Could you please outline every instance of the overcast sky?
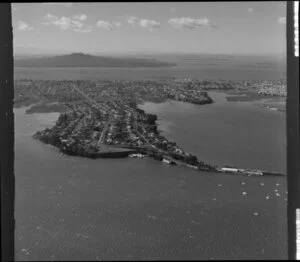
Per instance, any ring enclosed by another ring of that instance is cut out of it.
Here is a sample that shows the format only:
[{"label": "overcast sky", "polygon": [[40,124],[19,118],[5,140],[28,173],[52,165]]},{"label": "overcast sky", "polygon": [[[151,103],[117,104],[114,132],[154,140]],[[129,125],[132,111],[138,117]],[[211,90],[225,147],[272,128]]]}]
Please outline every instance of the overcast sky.
[{"label": "overcast sky", "polygon": [[33,3],[21,3],[13,4],[13,14],[14,42],[15,46],[57,50],[65,50],[70,52],[101,53],[126,53],[153,52],[187,52],[225,54],[280,54],[285,53],[286,44],[285,31],[285,23],[286,7],[284,2],[268,2],[173,2],[154,3],[149,2],[141,3],[55,3],[51,4]]}]

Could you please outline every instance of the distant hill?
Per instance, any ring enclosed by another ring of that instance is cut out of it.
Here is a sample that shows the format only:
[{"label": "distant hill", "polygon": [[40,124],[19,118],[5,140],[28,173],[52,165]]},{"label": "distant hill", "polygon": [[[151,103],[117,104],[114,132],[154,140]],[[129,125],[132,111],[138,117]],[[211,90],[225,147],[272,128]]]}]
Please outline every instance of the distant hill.
[{"label": "distant hill", "polygon": [[122,58],[99,56],[94,56],[86,54],[80,53],[73,53],[69,55],[61,55],[52,57],[34,58],[25,58],[18,60],[17,58],[14,63],[16,67],[165,67],[176,66],[176,63],[170,63],[159,61],[155,59],[149,59],[141,58],[143,59],[133,58]]}]

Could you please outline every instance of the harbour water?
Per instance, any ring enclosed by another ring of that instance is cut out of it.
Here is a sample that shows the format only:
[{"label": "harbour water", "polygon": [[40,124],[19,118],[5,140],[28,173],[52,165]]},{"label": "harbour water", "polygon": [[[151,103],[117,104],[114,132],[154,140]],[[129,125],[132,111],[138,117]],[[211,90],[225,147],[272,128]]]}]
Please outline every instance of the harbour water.
[{"label": "harbour water", "polygon": [[200,55],[187,55],[181,56],[175,55],[170,55],[164,56],[160,55],[155,58],[162,61],[178,64],[174,67],[156,68],[35,68],[15,67],[14,71],[15,79],[30,78],[34,79],[61,80],[77,80],[79,76],[83,80],[101,80],[105,79],[110,80],[120,79],[129,80],[158,80],[175,78],[183,78],[187,77],[196,78],[214,79],[235,80],[277,80],[286,78],[286,61],[285,57],[278,57],[234,56],[218,59],[213,55],[209,55],[204,57]]},{"label": "harbour water", "polygon": [[29,68],[15,67],[15,78],[17,79],[32,78],[40,80],[46,79],[57,80],[77,80],[79,74],[81,79],[88,80],[110,80],[114,79],[129,80],[162,80],[171,79],[175,77],[183,78],[186,77],[197,78],[216,79],[216,76],[221,79],[228,80],[268,80],[281,79],[285,78],[285,72],[282,72],[282,69],[267,69],[262,70],[258,68],[238,68],[234,67],[220,68],[216,66],[210,66],[204,65],[201,67],[192,68],[188,67],[184,68],[180,67],[170,68],[133,68],[135,69],[127,68],[50,68]]},{"label": "harbour water", "polygon": [[174,141],[188,152],[194,154],[202,161],[220,166],[231,165],[243,168],[261,169],[270,171],[279,172],[286,174],[286,115],[284,112],[272,111],[256,106],[255,101],[244,103],[228,102],[226,98],[227,94],[220,92],[209,92],[215,103],[208,105],[194,105],[182,102],[170,101],[163,103],[157,103],[147,102],[139,106],[147,112],[157,114],[159,126],[162,134]]},{"label": "harbour water", "polygon": [[[232,175],[200,172],[182,167],[172,166],[150,159],[89,159],[62,155],[54,148],[32,139],[31,134],[52,124],[58,116],[58,113],[25,114],[25,108],[15,109],[15,134],[16,215],[16,260],[95,260],[198,259],[287,259],[286,177],[243,177]],[[217,103],[198,107],[182,103],[169,103],[154,105],[147,103],[142,106],[148,111],[157,112],[159,119],[159,127],[167,137],[173,139],[186,150],[195,153],[198,157],[211,163],[231,164],[244,167],[264,168],[273,167],[277,170],[283,170],[285,166],[285,120],[282,112],[273,112],[248,104],[226,102],[224,94],[213,94]],[[228,104],[228,112],[224,109]]]}]

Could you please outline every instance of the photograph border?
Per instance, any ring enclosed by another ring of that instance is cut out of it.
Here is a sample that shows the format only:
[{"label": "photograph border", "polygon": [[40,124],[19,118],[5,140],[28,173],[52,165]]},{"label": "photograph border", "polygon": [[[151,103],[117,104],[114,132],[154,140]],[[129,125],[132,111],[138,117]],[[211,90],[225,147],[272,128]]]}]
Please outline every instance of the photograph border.
[{"label": "photograph border", "polygon": [[[13,46],[12,15],[12,10],[11,3],[1,3],[0,8],[0,106],[0,164],[1,188],[1,261],[14,261],[15,257],[14,252],[14,235],[15,223],[14,212],[15,190],[14,159],[14,117],[13,110],[14,88]],[[287,168],[288,206],[287,210],[288,218],[288,259],[296,260],[296,208],[300,208],[300,175],[299,134],[299,57],[294,56],[294,1],[286,1],[287,5],[286,11],[287,61],[287,100],[286,104],[287,110],[287,124],[286,128],[287,138]]]}]

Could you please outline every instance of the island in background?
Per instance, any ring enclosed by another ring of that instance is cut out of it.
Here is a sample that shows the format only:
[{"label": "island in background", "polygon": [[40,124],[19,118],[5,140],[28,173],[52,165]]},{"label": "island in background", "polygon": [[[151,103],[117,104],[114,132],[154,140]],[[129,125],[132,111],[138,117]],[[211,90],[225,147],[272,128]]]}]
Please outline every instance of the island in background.
[{"label": "island in background", "polygon": [[171,67],[177,64],[173,63],[159,61],[155,59],[135,58],[122,58],[103,56],[95,56],[87,54],[79,53],[73,53],[68,55],[62,55],[50,57],[27,58],[19,59],[15,59],[15,66],[20,67],[83,67],[125,67],[129,68],[144,67]]}]

